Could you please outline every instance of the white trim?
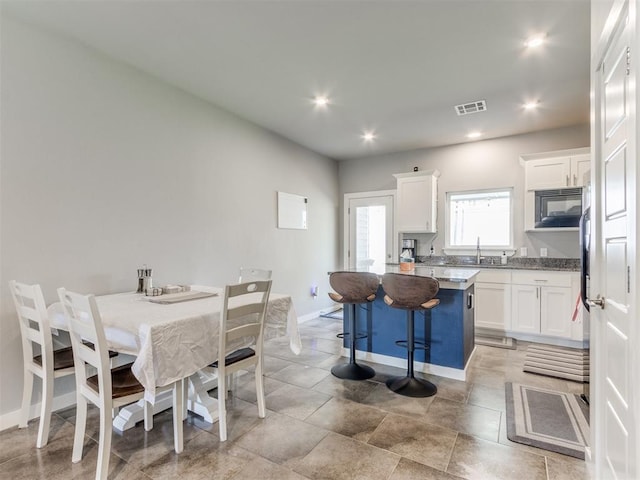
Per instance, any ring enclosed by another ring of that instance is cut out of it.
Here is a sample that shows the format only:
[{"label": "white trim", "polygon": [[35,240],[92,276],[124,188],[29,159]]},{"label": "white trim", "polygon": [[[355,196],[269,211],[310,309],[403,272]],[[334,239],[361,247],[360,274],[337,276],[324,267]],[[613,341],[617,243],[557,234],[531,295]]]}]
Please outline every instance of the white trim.
[{"label": "white trim", "polygon": [[[467,368],[459,369],[437,365],[414,361],[414,370],[420,372],[448,378],[462,381],[466,381],[467,373]],[[356,359],[367,361],[374,363],[406,369],[407,367],[407,359],[394,357],[386,355],[356,350]],[[342,348],[342,357],[349,357],[349,349]],[[475,353],[475,347],[467,363],[467,367],[470,363],[471,359]]]},{"label": "white trim", "polygon": [[[52,412],[67,408],[76,404],[76,394],[75,390],[53,398]],[[17,426],[19,422],[20,413],[20,409],[1,415],[0,416],[0,431]],[[41,403],[31,405],[29,420],[32,420],[40,416],[41,407]]]},{"label": "white trim", "polygon": [[511,331],[505,331],[504,336],[515,338],[513,339],[529,342],[536,343],[580,349],[585,348],[583,341],[557,337],[548,336],[537,334],[533,334]]},{"label": "white trim", "polygon": [[[516,250],[511,248],[490,247],[482,248],[481,246],[481,256],[483,257],[488,256],[484,254],[495,254],[490,256],[500,256],[504,251],[508,257],[516,255]],[[449,247],[442,250],[447,255],[453,255],[476,256],[476,249],[472,249],[461,247]]]},{"label": "white trim", "polygon": [[520,155],[519,160],[520,165],[524,166],[526,161],[533,160],[550,158],[567,157],[581,155],[586,154],[590,154],[590,147],[579,147],[570,149],[560,150],[530,154],[526,154]]},{"label": "white trim", "polygon": [[316,319],[323,314],[329,313],[333,311],[339,310],[340,306],[333,306],[335,307],[330,307],[326,309],[314,311],[301,316],[297,317],[299,324]]},{"label": "white trim", "polygon": [[450,195],[482,193],[509,192],[510,208],[510,218],[509,245],[500,246],[494,245],[488,245],[483,247],[481,238],[480,240],[480,251],[493,252],[512,251],[515,255],[514,238],[514,233],[515,191],[514,187],[504,186],[506,187],[499,187],[484,189],[445,192],[445,202],[444,249],[445,253],[449,255],[469,255],[467,252],[471,251],[470,255],[476,255],[476,250],[471,246],[452,246],[450,243]]}]

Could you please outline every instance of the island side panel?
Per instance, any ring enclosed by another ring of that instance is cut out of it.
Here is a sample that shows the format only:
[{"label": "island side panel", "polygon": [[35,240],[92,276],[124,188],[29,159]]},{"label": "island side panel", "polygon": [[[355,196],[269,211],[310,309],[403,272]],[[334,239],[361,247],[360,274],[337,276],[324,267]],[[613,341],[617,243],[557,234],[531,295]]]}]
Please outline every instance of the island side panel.
[{"label": "island side panel", "polygon": [[432,311],[431,363],[438,365],[460,369],[464,369],[473,351],[474,345],[474,313],[473,304],[468,297],[474,293],[473,285],[464,290],[441,289],[436,297],[441,301]]},{"label": "island side panel", "polygon": [[[473,285],[465,290],[441,289],[437,296],[441,303],[430,311],[415,312],[415,340],[431,346],[426,350],[415,350],[415,361],[456,368],[463,369],[471,354],[474,342],[473,319],[473,308],[467,301],[469,293],[473,293]],[[407,314],[405,310],[392,308],[384,303],[384,290],[380,287],[377,292],[376,299],[372,304],[360,305],[356,308],[357,334],[367,333],[367,338],[358,340],[356,345],[358,350],[404,359],[408,358],[406,348],[396,345],[396,340],[407,340]],[[345,305],[344,326],[346,332],[349,328],[350,308]],[[350,344],[347,336],[344,342],[345,349]]]}]

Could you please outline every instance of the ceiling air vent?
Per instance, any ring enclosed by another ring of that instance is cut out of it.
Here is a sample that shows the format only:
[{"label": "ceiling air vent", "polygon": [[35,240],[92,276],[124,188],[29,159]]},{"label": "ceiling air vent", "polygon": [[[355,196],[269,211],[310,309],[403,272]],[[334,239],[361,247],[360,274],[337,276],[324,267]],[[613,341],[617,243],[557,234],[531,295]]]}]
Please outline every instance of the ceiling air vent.
[{"label": "ceiling air vent", "polygon": [[455,106],[456,113],[460,116],[475,113],[486,111],[487,107],[486,106],[486,100],[479,100],[481,101],[476,101]]}]

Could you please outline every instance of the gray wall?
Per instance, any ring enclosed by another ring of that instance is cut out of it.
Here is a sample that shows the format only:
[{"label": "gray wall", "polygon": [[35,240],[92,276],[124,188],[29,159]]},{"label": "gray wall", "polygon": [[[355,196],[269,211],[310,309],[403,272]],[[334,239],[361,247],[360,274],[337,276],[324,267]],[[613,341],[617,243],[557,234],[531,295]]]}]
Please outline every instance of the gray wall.
[{"label": "gray wall", "polygon": [[[1,127],[0,228],[0,417],[18,409],[22,382],[22,364],[19,331],[7,285],[9,279],[42,284],[48,304],[54,300],[57,286],[98,294],[136,289],[136,269],[144,263],[154,268],[155,284],[192,283],[222,285],[236,280],[240,265],[274,269],[273,291],[292,295],[298,316],[329,307],[327,271],[338,265],[338,167],[335,161],[320,156],[125,65],[77,44],[32,28],[3,16],[1,27]],[[276,191],[308,196],[308,231],[276,229]],[[313,301],[308,289],[316,283],[320,288],[319,298]],[[57,388],[56,395],[69,391],[69,384]]]},{"label": "gray wall", "polygon": [[419,238],[418,255],[427,255],[432,241],[437,254],[441,255],[444,244],[445,193],[449,192],[514,186],[515,217],[514,232],[514,244],[517,249],[524,246],[528,248],[528,257],[538,257],[542,246],[548,248],[548,257],[579,258],[578,232],[524,233],[524,168],[520,165],[519,155],[589,146],[589,124],[584,125],[442,147],[343,161],[339,165],[340,193],[342,201],[345,193],[385,190],[397,188],[393,173],[411,172],[416,165],[421,170],[438,169],[441,173],[438,185],[438,235],[406,235],[411,238]]}]

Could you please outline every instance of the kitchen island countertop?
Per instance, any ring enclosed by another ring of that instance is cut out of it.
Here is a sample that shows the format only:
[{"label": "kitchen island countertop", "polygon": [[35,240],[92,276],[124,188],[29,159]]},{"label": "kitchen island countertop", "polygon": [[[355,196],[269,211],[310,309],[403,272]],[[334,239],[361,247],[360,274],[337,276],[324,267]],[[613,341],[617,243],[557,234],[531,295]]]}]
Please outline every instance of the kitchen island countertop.
[{"label": "kitchen island countertop", "polygon": [[470,268],[461,268],[446,266],[429,266],[416,264],[413,270],[409,271],[401,271],[398,264],[387,264],[384,269],[370,267],[362,268],[349,269],[349,271],[358,272],[368,272],[378,274],[381,278],[384,273],[397,273],[405,275],[423,276],[436,278],[440,284],[440,288],[463,290],[467,288],[475,282],[475,278],[481,270]]}]

